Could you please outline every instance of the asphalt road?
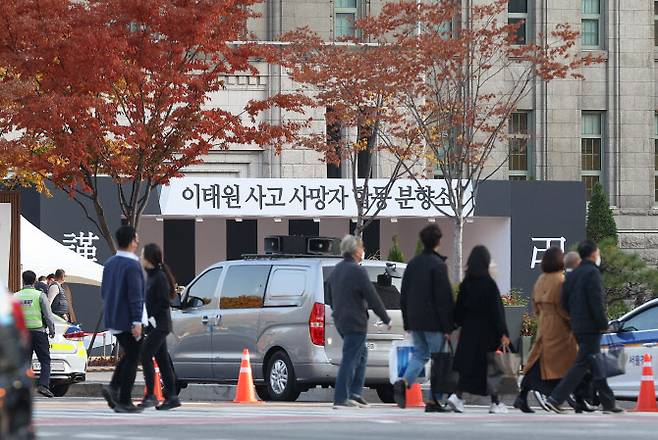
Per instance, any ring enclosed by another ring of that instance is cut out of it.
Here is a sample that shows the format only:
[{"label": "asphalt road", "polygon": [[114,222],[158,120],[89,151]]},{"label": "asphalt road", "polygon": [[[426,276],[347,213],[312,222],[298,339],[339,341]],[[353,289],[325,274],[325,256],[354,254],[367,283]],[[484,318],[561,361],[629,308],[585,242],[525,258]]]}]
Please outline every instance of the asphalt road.
[{"label": "asphalt road", "polygon": [[36,399],[35,420],[39,439],[119,439],[162,440],[169,439],[202,440],[293,439],[383,440],[404,438],[418,440],[435,439],[547,440],[584,438],[600,440],[639,439],[655,439],[658,425],[658,414],[640,414],[604,415],[599,413],[582,415],[571,414],[559,415],[544,413],[525,415],[513,410],[508,415],[489,415],[485,407],[467,407],[466,414],[426,414],[420,409],[401,410],[391,405],[375,405],[367,409],[333,410],[330,404],[324,403],[261,404],[244,406],[227,403],[185,403],[183,407],[166,413],[150,410],[138,415],[114,414],[102,400],[86,398],[63,398],[48,400]]}]

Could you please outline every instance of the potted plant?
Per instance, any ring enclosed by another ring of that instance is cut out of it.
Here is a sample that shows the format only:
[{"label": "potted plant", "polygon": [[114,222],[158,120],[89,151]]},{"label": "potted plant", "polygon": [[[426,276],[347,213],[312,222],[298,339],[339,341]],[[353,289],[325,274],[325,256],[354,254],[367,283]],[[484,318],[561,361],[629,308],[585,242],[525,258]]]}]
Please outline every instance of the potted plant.
[{"label": "potted plant", "polygon": [[528,301],[521,289],[511,289],[508,294],[502,296],[505,312],[505,317],[510,338],[515,349],[518,350],[521,344],[521,330],[523,321],[523,317],[527,312]]}]

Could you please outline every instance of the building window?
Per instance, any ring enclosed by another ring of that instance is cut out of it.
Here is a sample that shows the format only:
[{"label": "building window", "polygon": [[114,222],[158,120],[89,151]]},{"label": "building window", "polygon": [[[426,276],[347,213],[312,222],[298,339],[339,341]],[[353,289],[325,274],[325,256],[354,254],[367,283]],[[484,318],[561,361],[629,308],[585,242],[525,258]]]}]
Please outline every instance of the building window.
[{"label": "building window", "polygon": [[654,1],[654,45],[658,47],[658,1]]},{"label": "building window", "polygon": [[599,112],[583,112],[582,116],[581,159],[582,180],[585,184],[587,200],[591,200],[592,191],[595,184],[601,180],[602,170],[603,141],[602,130],[602,118],[603,114]]},{"label": "building window", "polygon": [[527,42],[527,30],[528,28],[527,23],[528,15],[527,0],[510,0],[508,4],[508,24],[515,25],[522,22],[515,33],[514,40],[515,44],[520,45],[525,45]]},{"label": "building window", "polygon": [[511,114],[508,126],[509,148],[509,180],[527,180],[529,175],[529,136],[528,132],[529,112],[518,112]]},{"label": "building window", "polygon": [[654,126],[655,130],[654,135],[654,183],[655,186],[654,191],[655,192],[654,199],[658,203],[658,112],[654,116]]},{"label": "building window", "polygon": [[581,43],[583,47],[592,48],[600,48],[601,12],[601,0],[582,0],[582,12],[581,35]]},{"label": "building window", "polygon": [[335,38],[346,37],[355,37],[355,28],[354,24],[358,16],[358,0],[336,0],[335,4],[334,29]]}]

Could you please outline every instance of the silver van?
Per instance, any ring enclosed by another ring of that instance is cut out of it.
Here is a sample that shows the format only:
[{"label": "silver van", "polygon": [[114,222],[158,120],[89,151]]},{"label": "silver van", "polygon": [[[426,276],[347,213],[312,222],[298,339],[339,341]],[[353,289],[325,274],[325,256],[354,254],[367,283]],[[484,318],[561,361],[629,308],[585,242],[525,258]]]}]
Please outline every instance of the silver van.
[{"label": "silver van", "polygon": [[[342,341],[333,323],[330,294],[327,279],[340,258],[328,257],[290,257],[271,255],[218,263],[205,270],[190,283],[182,294],[180,310],[172,312],[173,331],[167,340],[179,387],[192,383],[237,383],[243,348],[249,349],[253,375],[258,395],[264,400],[293,401],[303,392],[317,386],[333,387],[341,359]],[[389,382],[388,365],[389,350],[393,341],[404,339],[399,294],[405,264],[366,260],[362,262],[385,305],[392,320],[392,331],[378,324],[378,318],[371,311],[367,341],[369,351],[366,386],[376,389],[381,401],[393,402],[392,388]]]}]

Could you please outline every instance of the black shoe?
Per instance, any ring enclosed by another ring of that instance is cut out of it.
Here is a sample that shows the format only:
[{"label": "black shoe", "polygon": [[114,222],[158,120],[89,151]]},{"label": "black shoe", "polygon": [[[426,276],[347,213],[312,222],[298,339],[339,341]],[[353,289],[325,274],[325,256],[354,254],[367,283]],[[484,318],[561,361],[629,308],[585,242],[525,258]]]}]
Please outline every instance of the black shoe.
[{"label": "black shoe", "polygon": [[545,402],[546,406],[553,412],[558,413],[556,414],[561,414],[564,412],[560,405],[556,402],[550,397],[548,397]]},{"label": "black shoe", "polygon": [[425,412],[428,413],[442,413],[451,412],[451,409],[445,406],[440,403],[434,402],[427,402],[425,408]]},{"label": "black shoe", "polygon": [[613,407],[611,408],[607,408],[609,409],[604,408],[603,411],[604,414],[620,414],[625,412],[626,411],[622,409],[617,407]]},{"label": "black shoe", "polygon": [[406,408],[406,388],[407,388],[405,380],[397,380],[393,386],[394,394],[394,399],[397,405],[402,409]]},{"label": "black shoe", "polygon": [[524,413],[535,413],[535,411],[531,409],[528,403],[527,398],[522,398],[519,394],[516,399],[513,405],[514,407],[515,408],[520,410]]},{"label": "black shoe", "polygon": [[591,405],[586,399],[580,398],[575,399],[582,408],[584,412],[589,412],[587,413],[596,412],[598,408],[599,407]]},{"label": "black shoe", "polygon": [[157,398],[153,395],[146,395],[142,400],[137,406],[144,409],[158,406],[159,402]]},{"label": "black shoe", "polygon": [[117,403],[114,409],[115,413],[139,413],[143,412],[144,408],[143,408],[136,406],[131,402],[129,403]]},{"label": "black shoe", "polygon": [[359,406],[360,407],[365,408],[369,407],[369,403],[361,396],[357,395],[353,395],[349,398],[353,401],[356,402]]},{"label": "black shoe", "polygon": [[156,410],[170,410],[182,406],[180,401],[177,397],[175,398],[166,399],[161,405],[156,406]]},{"label": "black shoe", "polygon": [[575,413],[579,414],[583,412],[583,409],[581,404],[577,402],[575,398],[571,396],[570,395],[567,399],[567,403],[574,409]]},{"label": "black shoe", "polygon": [[115,408],[119,399],[118,393],[119,394],[118,390],[116,390],[109,386],[105,386],[107,387],[103,387],[101,392],[106,401],[111,409]]},{"label": "black shoe", "polygon": [[50,389],[42,385],[38,385],[40,386],[37,386],[36,391],[42,395],[48,398],[54,398],[54,394],[52,393]]}]

